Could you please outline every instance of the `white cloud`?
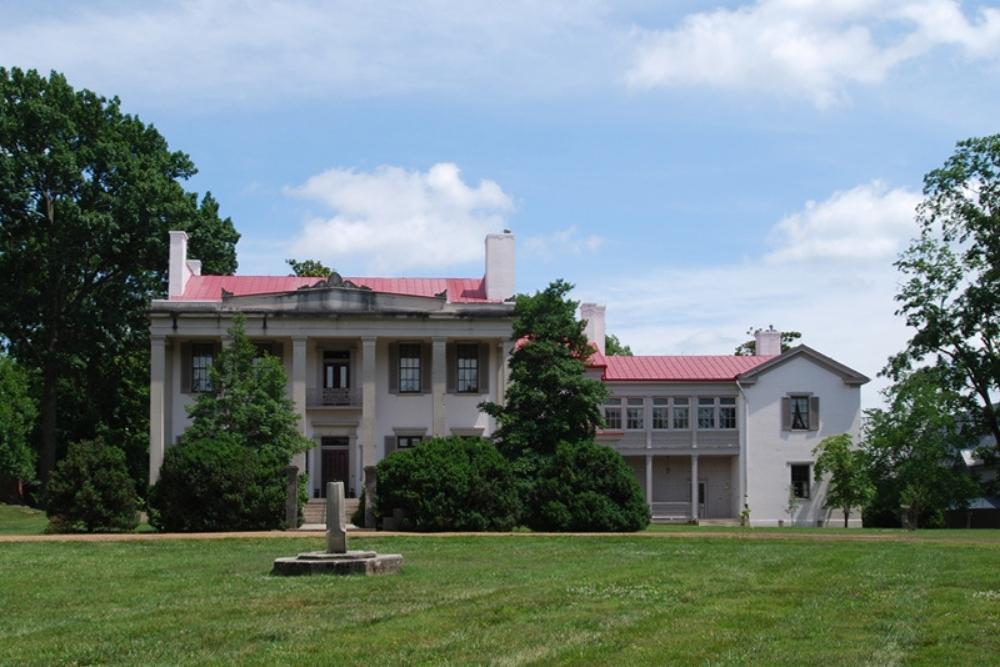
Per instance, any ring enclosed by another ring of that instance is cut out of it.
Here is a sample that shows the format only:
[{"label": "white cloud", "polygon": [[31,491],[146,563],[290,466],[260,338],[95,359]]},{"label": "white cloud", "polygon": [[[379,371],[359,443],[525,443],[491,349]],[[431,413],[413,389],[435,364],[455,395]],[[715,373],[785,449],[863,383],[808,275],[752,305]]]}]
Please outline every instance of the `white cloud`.
[{"label": "white cloud", "polygon": [[[774,224],[771,234],[781,238],[794,237],[771,255],[754,258],[742,263],[659,269],[616,279],[602,274],[599,279],[581,278],[575,299],[607,303],[608,330],[641,354],[729,354],[745,340],[748,327],[773,326],[803,332],[803,342],[868,375],[874,380],[862,390],[865,408],[880,404],[878,390],[888,383],[877,375],[891,355],[901,350],[910,335],[902,319],[894,316],[897,276],[891,262],[902,240],[918,234],[912,215],[913,194],[877,182],[834,194],[822,203],[808,203],[803,210]],[[875,233],[858,221],[868,215],[874,220]],[[861,250],[867,243],[878,249],[877,253]],[[853,243],[856,252],[843,251]]]},{"label": "white cloud", "polygon": [[902,188],[890,189],[880,180],[845,191],[838,191],[822,202],[808,201],[804,209],[780,220],[770,231],[769,240],[777,248],[766,257],[769,262],[781,262],[819,260],[887,260],[898,254],[903,242],[915,235],[914,218],[916,206],[922,200],[920,195]]},{"label": "white cloud", "polygon": [[562,230],[559,230],[547,235],[528,236],[524,241],[523,247],[527,256],[549,261],[561,255],[580,256],[594,253],[601,248],[605,241],[604,237],[594,234],[581,236],[576,225],[572,225]]},{"label": "white cloud", "polygon": [[483,180],[473,187],[463,181],[458,167],[451,163],[438,163],[425,172],[409,171],[393,166],[382,166],[371,172],[334,168],[309,178],[303,185],[286,189],[286,194],[320,203],[329,208],[332,215],[309,219],[289,249],[296,255],[321,258],[339,267],[347,259],[353,264],[361,262],[371,271],[397,275],[412,269],[436,270],[482,259],[484,238],[487,233],[501,231],[514,206],[511,198],[493,180]]},{"label": "white cloud", "polygon": [[892,69],[939,46],[956,46],[970,59],[996,59],[1000,54],[1000,10],[983,7],[975,18],[967,17],[956,0],[758,0],[753,4],[731,10],[724,9],[687,15],[673,30],[635,30],[636,46],[633,63],[625,79],[634,87],[704,85],[716,88],[807,97],[820,109],[843,101],[851,84],[874,84],[883,81]]},{"label": "white cloud", "polygon": [[589,84],[599,69],[606,68],[602,78],[614,78],[605,60],[607,33],[600,2],[493,2],[371,3],[342,0],[190,0],[182,1],[68,6],[62,13],[37,11],[28,3],[0,8],[0,63],[65,72],[74,84],[150,100],[157,103],[228,105],[293,96],[320,97],[335,95],[359,96],[416,91],[496,90],[506,94],[513,90],[548,91]]}]

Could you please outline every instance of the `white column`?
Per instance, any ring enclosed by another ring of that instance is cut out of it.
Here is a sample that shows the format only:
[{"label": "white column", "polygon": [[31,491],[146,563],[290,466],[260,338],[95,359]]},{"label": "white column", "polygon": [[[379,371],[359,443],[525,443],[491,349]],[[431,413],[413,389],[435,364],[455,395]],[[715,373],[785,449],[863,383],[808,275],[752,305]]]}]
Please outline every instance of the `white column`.
[{"label": "white column", "polygon": [[[307,402],[306,398],[307,356],[307,337],[294,337],[292,341],[293,352],[292,361],[292,398],[299,421],[299,430],[303,435],[307,435],[307,419],[306,412]],[[305,473],[305,453],[300,453],[294,457],[292,464],[298,467],[301,475]]]},{"label": "white column", "polygon": [[376,337],[367,336],[362,338],[362,404],[361,431],[362,463],[363,467],[377,465],[377,451],[375,439],[375,403],[376,395],[375,391],[376,359]]},{"label": "white column", "polygon": [[446,395],[446,338],[436,336],[432,341],[432,368],[431,377],[433,409],[432,436],[437,437],[442,437],[446,435],[446,407],[445,403]]},{"label": "white column", "polygon": [[647,504],[651,507],[653,500],[653,456],[648,454],[645,458],[645,483]]},{"label": "white column", "polygon": [[164,455],[166,434],[165,425],[165,410],[166,342],[164,336],[151,336],[150,376],[149,451],[149,485],[155,484],[158,478]]},{"label": "white column", "polygon": [[698,454],[691,454],[691,515],[692,519],[697,520],[698,518]]}]

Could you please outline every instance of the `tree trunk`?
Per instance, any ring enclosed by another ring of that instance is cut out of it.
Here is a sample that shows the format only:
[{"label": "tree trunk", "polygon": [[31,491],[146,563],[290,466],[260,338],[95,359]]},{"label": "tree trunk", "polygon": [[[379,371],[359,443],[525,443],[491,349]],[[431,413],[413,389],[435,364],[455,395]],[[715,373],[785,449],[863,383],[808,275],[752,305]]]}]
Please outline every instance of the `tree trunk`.
[{"label": "tree trunk", "polygon": [[850,509],[848,508],[844,508],[844,527],[845,529],[849,527],[849,519]]},{"label": "tree trunk", "polygon": [[48,361],[43,370],[43,383],[40,410],[40,440],[39,463],[39,476],[42,483],[46,484],[55,466],[56,460],[57,434],[58,380],[57,368],[53,362]]}]

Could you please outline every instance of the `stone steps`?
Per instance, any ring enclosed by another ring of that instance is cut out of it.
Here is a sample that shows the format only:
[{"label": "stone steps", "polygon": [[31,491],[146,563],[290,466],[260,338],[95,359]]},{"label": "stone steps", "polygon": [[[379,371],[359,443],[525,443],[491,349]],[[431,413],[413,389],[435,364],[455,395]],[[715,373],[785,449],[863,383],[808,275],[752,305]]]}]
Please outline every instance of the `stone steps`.
[{"label": "stone steps", "polygon": [[[303,524],[326,524],[326,499],[310,499],[303,508]],[[356,510],[359,504],[359,499],[355,498],[345,498],[345,524],[349,524],[351,517]]]}]

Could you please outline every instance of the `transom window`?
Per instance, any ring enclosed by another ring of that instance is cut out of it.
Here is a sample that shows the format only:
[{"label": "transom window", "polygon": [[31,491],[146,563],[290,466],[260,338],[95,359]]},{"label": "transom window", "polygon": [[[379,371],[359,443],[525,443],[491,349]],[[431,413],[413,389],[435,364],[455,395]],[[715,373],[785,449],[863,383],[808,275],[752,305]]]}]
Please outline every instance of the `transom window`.
[{"label": "transom window", "polygon": [[642,398],[629,398],[627,401],[626,426],[627,430],[642,430],[644,426],[643,414],[644,410],[644,402]]},{"label": "transom window", "polygon": [[408,436],[397,436],[397,449],[403,449],[410,448],[415,446],[423,440],[423,436],[418,436],[410,435]]},{"label": "transom window", "polygon": [[399,344],[399,393],[418,393],[422,390],[421,348],[420,344]]},{"label": "transom window", "polygon": [[794,497],[802,499],[810,499],[810,472],[811,464],[790,464],[791,480],[791,492]]},{"label": "transom window", "polygon": [[192,359],[191,380],[191,392],[210,392],[212,388],[209,371],[214,361],[214,345],[210,343],[206,344],[193,344],[191,348]]},{"label": "transom window", "polygon": [[605,428],[609,430],[622,430],[622,410],[621,399],[613,398],[608,401],[604,407],[604,414]]},{"label": "transom window", "polygon": [[793,430],[810,430],[809,415],[809,396],[792,396],[790,400],[791,423],[789,427]]},{"label": "transom window", "polygon": [[663,430],[669,428],[669,399],[665,398],[654,398],[652,412],[652,429]]},{"label": "transom window", "polygon": [[479,347],[475,344],[457,344],[457,391],[460,393],[478,393],[479,389]]}]

